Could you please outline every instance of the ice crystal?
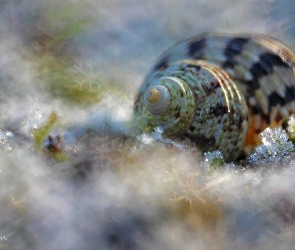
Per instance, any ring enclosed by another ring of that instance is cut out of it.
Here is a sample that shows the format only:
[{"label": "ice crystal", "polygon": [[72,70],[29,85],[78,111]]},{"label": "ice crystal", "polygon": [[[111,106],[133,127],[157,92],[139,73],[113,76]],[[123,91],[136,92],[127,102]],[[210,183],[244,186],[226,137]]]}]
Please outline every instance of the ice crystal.
[{"label": "ice crystal", "polygon": [[204,155],[204,160],[201,164],[205,169],[209,170],[216,169],[221,166],[224,166],[225,162],[221,151],[217,150],[210,152],[205,152]]},{"label": "ice crystal", "polygon": [[286,131],[281,128],[282,127],[278,127],[274,129],[267,128],[260,134],[260,138],[263,144],[263,145],[256,147],[255,152],[249,155],[248,159],[251,164],[257,164],[261,163],[266,164],[273,162],[276,163],[280,161],[283,157],[289,153],[294,150],[294,146],[291,141],[290,142]]},{"label": "ice crystal", "polygon": [[136,137],[138,141],[143,142],[141,143],[148,145],[152,145],[154,141],[154,140],[151,136],[145,133],[142,133],[142,134]]},{"label": "ice crystal", "polygon": [[12,140],[14,135],[13,132],[6,130],[8,131],[4,131],[0,129],[0,149],[3,149],[5,151],[11,151],[12,149],[12,143],[11,139]]},{"label": "ice crystal", "polygon": [[164,140],[162,137],[162,135],[164,131],[164,130],[163,128],[158,126],[158,128],[157,126],[151,134],[151,136],[152,136],[154,140],[160,140],[160,141]]},{"label": "ice crystal", "polygon": [[209,164],[212,163],[213,160],[216,159],[223,159],[223,156],[221,151],[217,150],[215,151],[209,152],[205,152],[204,155],[205,161],[209,163]]},{"label": "ice crystal", "polygon": [[174,140],[167,138],[163,138],[162,135],[164,131],[165,130],[161,127],[156,127],[152,133],[151,136],[152,136],[154,140],[159,141],[167,145],[172,146],[178,149],[179,150],[185,150],[185,143],[184,143],[180,141]]},{"label": "ice crystal", "polygon": [[100,72],[95,72],[94,69],[95,63],[92,62],[86,63],[86,67],[81,63],[78,65],[80,66],[74,65],[75,71],[76,75],[77,73],[78,79],[74,81],[76,82],[75,86],[80,86],[80,90],[81,89],[83,85],[88,84],[89,86],[90,91],[94,91],[93,87],[92,86],[94,85],[98,87],[99,88],[101,87],[100,83],[98,81],[98,75],[102,73]]},{"label": "ice crystal", "polygon": [[167,138],[162,137],[162,135],[164,131],[162,127],[156,127],[152,133],[150,134],[143,133],[139,135],[136,137],[138,141],[139,141],[146,145],[152,145],[156,142],[158,142],[169,147],[171,146],[181,151],[185,150],[186,149],[186,145],[184,142]]}]

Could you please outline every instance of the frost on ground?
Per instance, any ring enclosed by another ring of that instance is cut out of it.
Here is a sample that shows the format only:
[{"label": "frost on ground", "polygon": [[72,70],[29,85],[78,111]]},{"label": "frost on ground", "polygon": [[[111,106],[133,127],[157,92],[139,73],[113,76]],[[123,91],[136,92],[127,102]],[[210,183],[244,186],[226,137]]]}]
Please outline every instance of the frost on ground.
[{"label": "frost on ground", "polygon": [[264,131],[261,135],[263,143],[244,162],[225,164],[219,152],[209,152],[204,156],[195,148],[179,142],[162,138],[160,128],[153,134],[130,138],[129,129],[134,96],[144,76],[162,51],[180,39],[207,31],[252,32],[270,34],[294,47],[294,11],[295,5],[293,1],[236,1],[232,0],[210,1],[154,1],[117,0],[105,1],[84,0],[80,1],[11,0],[0,2],[0,205],[0,249],[292,249],[295,243],[294,232],[295,212],[294,208],[295,160],[293,143],[295,123],[291,116],[287,133],[280,128]]},{"label": "frost on ground", "polygon": [[[294,151],[294,144],[290,141],[286,131],[281,128],[282,127],[278,127],[274,129],[268,128],[260,134],[260,138],[263,144],[263,145],[256,147],[255,153],[248,155],[248,159],[251,164],[259,164],[277,163],[281,161],[284,156],[289,154]],[[293,126],[295,125],[291,123],[289,127]]]}]

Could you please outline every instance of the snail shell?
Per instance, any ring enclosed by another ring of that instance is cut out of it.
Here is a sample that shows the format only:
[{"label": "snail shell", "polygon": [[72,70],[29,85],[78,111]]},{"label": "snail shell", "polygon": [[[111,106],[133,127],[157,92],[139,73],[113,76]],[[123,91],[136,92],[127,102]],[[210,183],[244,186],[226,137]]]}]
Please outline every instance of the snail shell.
[{"label": "snail shell", "polygon": [[193,142],[203,151],[209,151],[220,150],[223,154],[226,161],[232,161],[239,157],[244,147],[254,147],[259,143],[258,134],[267,127],[276,127],[282,119],[287,119],[290,113],[295,113],[295,55],[290,48],[275,39],[260,35],[228,35],[211,33],[194,37],[177,44],[162,54],[155,65],[146,77],[144,82],[140,88],[134,105],[134,123],[141,132],[151,132],[157,127],[162,127],[164,137],[188,140]]}]

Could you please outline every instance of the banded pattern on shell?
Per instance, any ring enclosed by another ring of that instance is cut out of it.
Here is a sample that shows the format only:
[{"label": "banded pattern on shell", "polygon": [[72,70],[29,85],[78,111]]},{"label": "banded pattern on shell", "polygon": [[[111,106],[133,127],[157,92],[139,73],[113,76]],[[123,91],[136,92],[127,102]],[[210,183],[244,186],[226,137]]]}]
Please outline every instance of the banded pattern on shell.
[{"label": "banded pattern on shell", "polygon": [[276,127],[281,120],[288,118],[291,113],[295,113],[295,55],[290,48],[275,39],[262,35],[227,35],[215,33],[210,33],[193,37],[177,44],[162,54],[147,76],[139,90],[134,107],[134,122],[141,131],[150,132],[159,126],[163,129],[163,137],[173,138],[192,141],[203,151],[221,150],[227,162],[234,160],[241,154],[244,147],[254,147],[259,143],[258,134],[267,127]]}]

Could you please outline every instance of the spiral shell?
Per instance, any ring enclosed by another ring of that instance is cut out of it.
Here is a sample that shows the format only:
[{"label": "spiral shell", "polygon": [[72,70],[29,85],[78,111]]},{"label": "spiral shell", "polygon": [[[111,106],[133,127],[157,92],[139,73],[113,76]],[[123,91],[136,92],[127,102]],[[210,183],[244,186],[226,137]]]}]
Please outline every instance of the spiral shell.
[{"label": "spiral shell", "polygon": [[221,150],[226,161],[231,161],[237,159],[245,147],[253,147],[259,143],[258,134],[267,127],[275,127],[283,119],[287,118],[291,113],[295,113],[295,55],[290,48],[275,39],[260,35],[228,35],[211,33],[194,37],[177,44],[162,54],[155,65],[146,77],[144,82],[140,88],[134,105],[134,121],[139,131],[151,132],[157,127],[161,127],[163,131],[163,137],[174,139],[189,140],[193,142],[203,151]]}]

